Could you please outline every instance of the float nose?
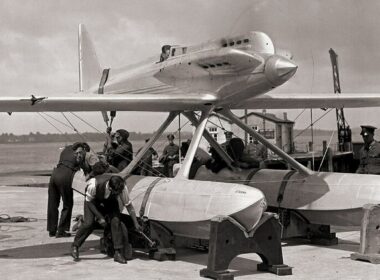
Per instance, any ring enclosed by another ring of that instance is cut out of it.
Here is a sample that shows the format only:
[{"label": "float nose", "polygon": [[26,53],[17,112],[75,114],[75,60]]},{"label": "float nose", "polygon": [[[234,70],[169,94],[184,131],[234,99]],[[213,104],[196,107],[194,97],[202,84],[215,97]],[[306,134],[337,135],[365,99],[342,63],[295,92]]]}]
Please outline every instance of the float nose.
[{"label": "float nose", "polygon": [[290,79],[295,73],[296,72],[298,67],[295,63],[288,59],[284,57],[276,55],[274,55],[269,58],[266,63],[265,68],[265,74],[267,78],[274,86],[278,86],[284,83]]}]

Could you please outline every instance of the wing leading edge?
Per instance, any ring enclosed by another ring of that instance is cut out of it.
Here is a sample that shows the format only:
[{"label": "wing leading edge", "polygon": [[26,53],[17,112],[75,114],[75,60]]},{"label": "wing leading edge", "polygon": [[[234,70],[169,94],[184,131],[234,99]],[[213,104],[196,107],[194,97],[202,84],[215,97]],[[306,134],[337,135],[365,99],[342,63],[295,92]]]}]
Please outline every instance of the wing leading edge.
[{"label": "wing leading edge", "polygon": [[312,108],[350,108],[373,107],[380,107],[380,93],[354,93],[346,94],[348,93],[338,94],[299,94],[297,93],[291,94],[268,93],[261,96],[247,100],[243,102],[237,103],[231,105],[231,109],[289,109]]},{"label": "wing leading edge", "polygon": [[184,94],[180,95],[150,94],[138,95],[134,94],[112,95],[97,95],[93,94],[87,95],[77,94],[72,96],[58,97],[42,97],[38,96],[24,97],[0,97],[0,112],[64,112],[87,111],[140,111],[165,112],[183,110],[201,110],[216,102],[216,97],[208,93],[200,93],[198,94]]},{"label": "wing leading edge", "polygon": [[[201,93],[197,94],[183,94],[179,95],[163,94],[150,94],[138,95],[134,94],[100,95],[83,95],[76,94],[71,96],[59,97],[42,97],[38,96],[24,97],[0,97],[0,112],[47,112],[104,111],[144,111],[161,112],[191,110],[202,110],[213,104],[217,105],[218,101],[215,95],[208,93]],[[344,108],[380,107],[380,94],[376,93],[352,94],[342,94],[338,95],[334,94],[275,94],[267,93],[267,94],[238,103],[231,104],[230,109],[288,109],[311,108]]]}]

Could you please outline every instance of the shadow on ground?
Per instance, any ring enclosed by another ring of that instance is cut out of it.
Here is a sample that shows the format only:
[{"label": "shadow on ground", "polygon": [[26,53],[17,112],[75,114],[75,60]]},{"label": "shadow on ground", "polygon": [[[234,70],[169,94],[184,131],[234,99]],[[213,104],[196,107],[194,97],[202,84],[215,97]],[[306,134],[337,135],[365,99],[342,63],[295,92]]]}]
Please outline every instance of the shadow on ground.
[{"label": "shadow on ground", "polygon": [[[3,250],[0,250],[0,259],[24,259],[47,258],[52,258],[65,256],[69,256],[72,242],[65,242],[63,243],[55,243],[36,245],[30,246],[26,246]],[[99,254],[99,241],[94,240],[92,241],[87,241],[83,247],[80,251],[81,256],[86,256],[90,255]]]},{"label": "shadow on ground", "polygon": [[339,238],[338,240],[338,244],[336,245],[322,245],[312,244],[309,239],[297,238],[293,238],[283,241],[282,247],[287,247],[298,246],[307,245],[311,246],[327,248],[332,249],[345,251],[352,252],[356,252],[359,250],[360,244],[361,243],[350,240],[347,240]]},{"label": "shadow on ground", "polygon": [[[257,271],[257,264],[262,262],[246,258],[242,256],[238,256],[233,259],[228,268],[234,276],[241,276],[266,273],[266,272]],[[207,252],[200,252],[196,250],[179,248],[181,249],[177,249],[177,258],[175,259],[182,261],[202,265],[206,268],[207,266],[208,256]]]},{"label": "shadow on ground", "polygon": [[[26,259],[49,258],[53,258],[70,256],[71,242],[65,242],[63,243],[57,243],[45,244],[30,246],[26,246],[4,250],[0,250],[0,259]],[[231,263],[229,268],[234,276],[240,276],[264,273],[264,272],[257,271],[257,264],[261,262],[238,256]],[[176,260],[200,265],[206,268],[208,257],[207,253],[191,249],[179,248],[177,252]],[[95,240],[91,240],[86,242],[80,250],[80,260],[93,259],[92,255],[96,255],[100,253],[99,245],[99,241]],[[134,258],[138,258],[142,260],[149,260],[148,254],[138,251],[134,252]],[[101,259],[108,259],[109,257],[101,254]]]}]

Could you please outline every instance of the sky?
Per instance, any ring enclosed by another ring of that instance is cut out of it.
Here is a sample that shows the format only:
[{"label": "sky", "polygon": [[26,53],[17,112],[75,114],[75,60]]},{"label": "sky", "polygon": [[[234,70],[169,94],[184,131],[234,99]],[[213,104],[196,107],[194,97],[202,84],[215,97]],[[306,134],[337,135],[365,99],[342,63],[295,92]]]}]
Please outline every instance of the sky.
[{"label": "sky", "polygon": [[[262,31],[270,36],[276,47],[291,50],[299,67],[294,77],[284,85],[276,89],[277,93],[288,92],[319,94],[333,91],[332,74],[328,49],[333,48],[338,54],[341,87],[343,93],[380,92],[379,68],[380,62],[380,1],[330,0],[190,0],[185,1],[171,0],[115,0],[111,1],[83,0],[1,0],[0,5],[0,80],[2,96],[59,96],[78,91],[77,29],[79,23],[84,23],[94,42],[99,60],[103,68],[118,68],[160,54],[160,47],[164,44],[190,45],[225,36],[243,34],[249,31]],[[36,113],[15,113],[10,116],[2,112],[0,124],[0,133],[25,134],[38,131],[42,133],[73,132],[71,128],[51,119],[53,126]],[[114,128],[125,128],[131,131],[150,132],[156,130],[166,114],[161,113],[119,112],[114,123]],[[380,127],[379,108],[366,109],[345,109],[345,116],[352,128],[363,124],[370,124]],[[310,122],[310,110],[288,110],[289,119],[297,119],[295,128],[300,129],[307,127]],[[80,113],[79,116],[98,129],[104,131],[105,126],[100,113]],[[332,129],[336,128],[335,109],[313,127],[323,129]],[[93,128],[71,115],[66,115],[80,132],[95,132]],[[313,120],[326,113],[321,110],[313,110]],[[64,117],[57,113],[48,114],[65,123]],[[270,111],[282,116],[282,109]],[[169,129],[176,130],[177,123]]]}]

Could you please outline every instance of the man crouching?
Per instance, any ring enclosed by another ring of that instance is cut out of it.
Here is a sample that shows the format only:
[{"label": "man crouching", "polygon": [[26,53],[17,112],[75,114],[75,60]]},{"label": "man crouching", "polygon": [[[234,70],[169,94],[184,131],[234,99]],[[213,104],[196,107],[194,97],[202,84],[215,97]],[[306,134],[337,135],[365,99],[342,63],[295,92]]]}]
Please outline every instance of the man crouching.
[{"label": "man crouching", "polygon": [[[103,174],[90,179],[87,184],[86,191],[86,197],[84,205],[84,223],[79,227],[72,246],[71,254],[75,261],[79,261],[79,248],[94,229],[96,218],[101,225],[106,225],[105,220],[109,221],[111,230],[112,239],[115,252],[114,257],[114,261],[124,264],[127,263],[126,258],[130,259],[132,254],[131,247],[128,241],[128,233],[125,224],[120,221],[121,212],[119,205],[119,201],[126,207],[137,231],[142,230],[137,220],[134,208],[129,198],[128,191],[124,179],[118,176],[111,176],[108,174]],[[130,249],[125,250],[126,247]]]}]

